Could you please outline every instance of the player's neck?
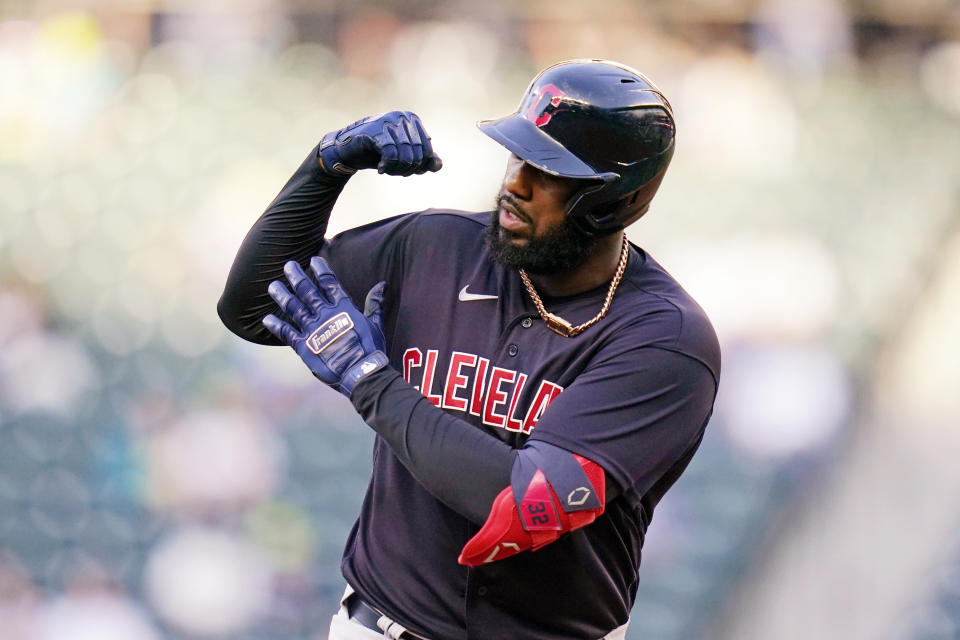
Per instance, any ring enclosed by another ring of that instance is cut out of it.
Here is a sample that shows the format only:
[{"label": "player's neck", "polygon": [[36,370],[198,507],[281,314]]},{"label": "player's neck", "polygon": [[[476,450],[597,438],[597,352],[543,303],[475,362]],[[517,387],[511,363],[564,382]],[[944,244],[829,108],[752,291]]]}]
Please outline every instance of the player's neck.
[{"label": "player's neck", "polygon": [[623,241],[623,231],[601,238],[594,249],[580,265],[568,271],[549,274],[528,274],[539,294],[550,297],[560,297],[574,295],[608,284],[615,274],[619,260]]}]

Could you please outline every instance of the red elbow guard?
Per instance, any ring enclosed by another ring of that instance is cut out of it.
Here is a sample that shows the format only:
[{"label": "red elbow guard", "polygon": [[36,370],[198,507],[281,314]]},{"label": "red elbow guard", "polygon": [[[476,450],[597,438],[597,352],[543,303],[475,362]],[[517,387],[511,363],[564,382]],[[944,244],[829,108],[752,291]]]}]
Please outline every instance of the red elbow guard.
[{"label": "red elbow guard", "polygon": [[458,559],[458,563],[472,567],[503,559],[526,550],[536,550],[556,540],[563,534],[591,523],[604,511],[605,493],[605,475],[601,466],[574,453],[573,457],[579,464],[591,486],[581,485],[566,491],[567,495],[559,496],[541,469],[536,471],[518,502],[512,486],[505,488],[495,499],[487,520],[481,529],[464,547]]}]

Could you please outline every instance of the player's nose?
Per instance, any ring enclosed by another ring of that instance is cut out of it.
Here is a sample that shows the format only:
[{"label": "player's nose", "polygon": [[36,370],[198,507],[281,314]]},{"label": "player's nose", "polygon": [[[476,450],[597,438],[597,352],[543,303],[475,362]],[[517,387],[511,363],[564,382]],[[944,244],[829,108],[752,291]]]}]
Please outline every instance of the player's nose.
[{"label": "player's nose", "polygon": [[508,159],[507,166],[503,182],[503,188],[519,199],[525,200],[529,200],[532,194],[531,191],[531,173],[532,167],[515,155],[511,154],[510,158]]}]

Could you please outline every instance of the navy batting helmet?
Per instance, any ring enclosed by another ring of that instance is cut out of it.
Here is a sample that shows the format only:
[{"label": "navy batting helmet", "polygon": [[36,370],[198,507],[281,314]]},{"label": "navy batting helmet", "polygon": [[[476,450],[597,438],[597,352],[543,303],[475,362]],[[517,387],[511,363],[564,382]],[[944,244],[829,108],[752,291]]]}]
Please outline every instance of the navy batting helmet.
[{"label": "navy batting helmet", "polygon": [[541,72],[529,85],[517,111],[503,118],[478,122],[480,129],[530,165],[552,175],[585,180],[585,184],[571,198],[566,207],[567,217],[590,236],[607,235],[630,224],[646,213],[674,152],[675,124],[670,104],[657,87],[639,72],[625,65],[605,60],[572,60],[556,64]]}]

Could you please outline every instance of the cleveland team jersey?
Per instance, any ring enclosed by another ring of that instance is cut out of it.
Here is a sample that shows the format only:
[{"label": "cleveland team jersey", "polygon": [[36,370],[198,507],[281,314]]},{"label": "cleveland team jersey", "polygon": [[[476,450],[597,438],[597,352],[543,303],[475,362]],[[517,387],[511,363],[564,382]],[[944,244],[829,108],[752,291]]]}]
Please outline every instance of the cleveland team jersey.
[{"label": "cleveland team jersey", "polygon": [[[436,478],[460,477],[443,458],[413,467],[421,474],[437,473],[418,482],[380,436],[375,439],[372,476],[358,519],[347,541],[342,566],[346,579],[363,598],[412,631],[435,640],[539,640],[598,639],[627,621],[636,591],[642,543],[656,503],[684,470],[699,444],[712,409],[721,364],[717,338],[703,311],[649,255],[632,245],[627,268],[607,316],[578,336],[566,339],[550,331],[538,315],[516,271],[491,263],[483,239],[492,215],[436,210],[396,217],[347,231],[328,241],[323,237],[330,212],[347,179],[322,172],[315,148],[244,238],[217,309],[226,327],[244,339],[263,344],[280,344],[260,323],[265,314],[279,312],[265,289],[291,258],[305,265],[315,253],[325,257],[358,307],[374,284],[385,280],[384,329],[391,368],[378,371],[359,382],[350,399],[369,424],[398,423],[425,416],[419,408],[411,413],[411,397],[422,406],[418,393],[438,408],[425,417],[435,425],[459,419],[517,449],[533,437],[594,460],[607,472],[609,502],[600,518],[544,547],[471,569],[456,563],[462,547],[482,526],[449,506],[454,503],[480,505],[502,488],[477,483],[478,493],[463,497],[461,487],[438,488]],[[593,318],[603,305],[607,284],[575,296],[543,300],[548,310],[576,325]],[[419,451],[404,451],[406,461]]]},{"label": "cleveland team jersey", "polygon": [[[655,505],[684,469],[698,446],[712,408],[719,371],[719,346],[704,312],[648,254],[632,246],[627,268],[608,315],[578,337],[565,338],[550,331],[538,315],[516,271],[491,263],[483,239],[491,215],[432,210],[385,220],[342,233],[327,243],[321,251],[357,305],[375,283],[385,280],[384,328],[391,365],[432,404],[516,447],[534,437],[588,457],[601,465],[621,490],[597,521],[543,548],[469,570],[456,562],[461,548],[480,528],[427,493],[378,436],[375,445],[372,477],[359,518],[348,539],[343,560],[344,577],[365,598],[410,629],[432,638],[598,638],[627,620],[636,590],[641,545]],[[575,325],[591,319],[603,305],[606,285],[570,298],[544,299],[547,309]],[[391,411],[389,395],[377,397],[377,411]],[[354,404],[363,404],[364,385],[355,390]]]}]

